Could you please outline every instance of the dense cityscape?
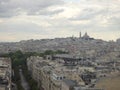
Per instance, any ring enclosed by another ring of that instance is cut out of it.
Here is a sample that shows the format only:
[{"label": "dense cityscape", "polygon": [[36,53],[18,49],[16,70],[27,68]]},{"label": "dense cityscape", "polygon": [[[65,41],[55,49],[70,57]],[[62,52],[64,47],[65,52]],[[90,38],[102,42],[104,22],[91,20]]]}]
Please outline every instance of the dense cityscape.
[{"label": "dense cityscape", "polygon": [[118,90],[120,89],[119,85],[120,79],[120,38],[115,41],[106,41],[99,39],[95,39],[87,34],[87,31],[83,36],[81,32],[80,31],[79,36],[80,37],[71,36],[73,37],[61,38],[50,39],[30,40],[26,40],[18,42],[8,42],[10,43],[5,42],[0,43],[0,90]]},{"label": "dense cityscape", "polygon": [[0,90],[120,90],[120,0],[0,0]]}]

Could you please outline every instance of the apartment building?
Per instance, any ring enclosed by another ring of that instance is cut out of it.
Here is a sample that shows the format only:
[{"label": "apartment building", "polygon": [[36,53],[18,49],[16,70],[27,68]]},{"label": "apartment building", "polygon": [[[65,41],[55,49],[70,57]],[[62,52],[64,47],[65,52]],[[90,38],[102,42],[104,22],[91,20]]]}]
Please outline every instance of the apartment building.
[{"label": "apartment building", "polygon": [[41,57],[32,56],[27,59],[28,70],[30,71],[33,78],[34,79],[38,82],[38,86],[44,88],[44,90],[78,90],[73,88],[77,86],[85,86],[85,83],[81,76],[82,74],[82,72],[81,74],[76,66],[73,67],[69,66],[64,66],[64,62],[59,59],[57,60],[50,60],[41,58]]},{"label": "apartment building", "polygon": [[11,62],[10,58],[6,58],[2,57],[1,59],[0,57],[0,90],[11,90]]}]

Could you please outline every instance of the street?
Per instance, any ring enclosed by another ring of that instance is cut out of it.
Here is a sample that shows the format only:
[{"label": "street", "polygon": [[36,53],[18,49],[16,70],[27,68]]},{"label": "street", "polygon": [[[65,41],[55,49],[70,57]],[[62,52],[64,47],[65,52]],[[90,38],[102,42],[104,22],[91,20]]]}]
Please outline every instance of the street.
[{"label": "street", "polygon": [[21,84],[24,89],[25,90],[30,90],[30,88],[24,76],[23,77],[22,69],[19,69],[19,72],[21,80]]}]

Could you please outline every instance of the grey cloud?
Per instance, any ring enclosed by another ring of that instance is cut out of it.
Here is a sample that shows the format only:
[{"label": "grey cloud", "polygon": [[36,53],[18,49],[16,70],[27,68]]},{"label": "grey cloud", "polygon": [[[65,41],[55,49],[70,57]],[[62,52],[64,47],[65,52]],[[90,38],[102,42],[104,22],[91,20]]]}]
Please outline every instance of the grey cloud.
[{"label": "grey cloud", "polygon": [[116,17],[113,17],[108,20],[109,28],[111,28],[115,31],[120,31],[120,18]]},{"label": "grey cloud", "polygon": [[[32,1],[28,0],[4,0],[6,1],[2,0],[3,1],[0,0],[0,17],[6,17],[15,16],[19,14],[19,12],[21,12],[22,11],[27,13],[30,14],[28,13],[35,14],[40,11],[43,10],[45,11],[43,12],[47,12],[45,10],[49,7],[51,6],[64,4],[65,3],[61,0],[30,0]],[[50,11],[46,14],[50,14],[48,13],[52,14],[51,13]],[[54,14],[53,11],[52,13]]]},{"label": "grey cloud", "polygon": [[42,26],[34,24],[35,23],[22,22],[24,23],[20,22],[22,23],[6,22],[8,23],[1,23],[0,26],[0,30],[1,34],[3,32],[15,33],[13,32],[20,33],[28,33],[26,34],[31,33],[39,33],[44,34],[44,30]]},{"label": "grey cloud", "polygon": [[27,15],[47,15],[45,16],[49,15],[47,16],[51,15],[58,14],[64,11],[64,9],[60,9],[51,11],[47,9],[44,9],[40,10],[36,12],[28,12]]},{"label": "grey cloud", "polygon": [[104,16],[108,14],[110,12],[107,12],[107,9],[105,9],[99,10],[95,9],[86,8],[82,10],[82,13],[80,13],[76,16],[69,19],[72,20],[87,20],[92,19],[99,15],[103,15]]},{"label": "grey cloud", "polygon": [[55,10],[50,13],[52,14],[56,14],[60,13],[64,11],[64,9],[58,9],[60,10]]},{"label": "grey cloud", "polygon": [[[83,1],[86,3],[84,4],[89,6],[87,7],[88,6],[84,7],[84,5],[82,11],[72,18],[69,19],[74,20],[88,20],[89,19],[90,20],[94,18],[95,18],[100,15],[104,17],[109,16],[109,17],[115,14],[120,14],[120,10],[119,7],[120,9],[119,3],[120,5],[120,1],[118,0],[117,1],[111,0],[84,0],[86,1],[82,0]],[[82,5],[81,3],[80,5]]]},{"label": "grey cloud", "polygon": [[[94,5],[89,7],[89,5],[86,9],[86,7],[81,11],[83,12],[78,13],[78,15],[72,18],[69,19],[72,20],[78,20],[76,21],[83,20],[91,20],[91,21],[96,18],[99,18],[96,16],[101,16],[101,18],[108,19],[105,17],[116,17],[113,15],[120,15],[120,11],[119,7],[120,9],[119,3],[120,5],[120,0],[86,0],[86,6],[87,4],[90,5]],[[87,3],[87,2],[91,2],[92,3]]]},{"label": "grey cloud", "polygon": [[91,9],[83,9],[81,14],[80,12],[77,16],[70,18],[70,20],[86,20],[91,18],[94,17],[96,12],[92,12],[94,11]]},{"label": "grey cloud", "polygon": [[10,1],[11,0],[0,0],[0,3],[2,3]]}]

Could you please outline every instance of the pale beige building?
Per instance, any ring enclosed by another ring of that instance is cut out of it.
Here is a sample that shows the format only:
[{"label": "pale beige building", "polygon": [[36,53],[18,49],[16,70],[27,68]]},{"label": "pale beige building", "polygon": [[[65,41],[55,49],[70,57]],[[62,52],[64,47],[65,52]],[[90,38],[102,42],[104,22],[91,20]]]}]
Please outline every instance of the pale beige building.
[{"label": "pale beige building", "polygon": [[72,72],[71,71],[71,70],[62,65],[64,64],[58,60],[59,61],[45,60],[44,59],[40,57],[36,57],[36,59],[34,56],[29,58],[27,60],[28,69],[31,73],[32,77],[38,82],[38,86],[44,88],[44,90],[65,90],[64,88],[68,88],[70,89],[66,89],[66,90],[70,90],[71,86],[70,84],[70,86],[66,84],[64,80],[73,81],[73,80],[77,82],[75,83],[81,84],[81,82],[83,86],[84,83],[77,73],[72,74],[74,73]]},{"label": "pale beige building", "polygon": [[6,58],[2,57],[4,58],[0,58],[0,90],[11,90],[11,62],[10,58]]}]

